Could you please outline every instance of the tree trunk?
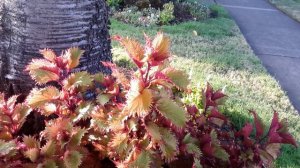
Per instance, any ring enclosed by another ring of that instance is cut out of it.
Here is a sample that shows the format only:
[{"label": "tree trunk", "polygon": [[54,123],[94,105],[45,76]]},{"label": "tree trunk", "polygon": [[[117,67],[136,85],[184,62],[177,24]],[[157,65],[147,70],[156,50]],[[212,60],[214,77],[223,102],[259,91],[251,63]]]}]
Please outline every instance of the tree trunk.
[{"label": "tree trunk", "polygon": [[64,50],[71,47],[79,47],[86,51],[81,60],[80,70],[87,70],[92,73],[99,71],[109,73],[109,70],[101,66],[100,61],[111,61],[110,42],[108,29],[108,9],[105,0],[0,0],[0,87],[0,91],[10,92],[12,94],[27,92],[33,84],[28,75],[24,70],[25,66],[34,58],[41,57],[38,51],[44,48],[50,48],[54,50],[59,54]]}]

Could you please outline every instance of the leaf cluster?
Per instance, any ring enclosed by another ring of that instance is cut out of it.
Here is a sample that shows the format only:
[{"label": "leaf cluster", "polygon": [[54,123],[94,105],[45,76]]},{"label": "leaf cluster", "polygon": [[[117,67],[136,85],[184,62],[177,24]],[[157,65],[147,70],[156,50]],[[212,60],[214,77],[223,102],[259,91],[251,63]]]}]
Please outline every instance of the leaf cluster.
[{"label": "leaf cluster", "polygon": [[[93,74],[83,71],[75,72],[74,68],[79,65],[83,51],[77,48],[70,48],[59,56],[50,49],[41,50],[44,59],[34,59],[26,68],[32,78],[37,84],[22,104],[18,102],[18,95],[5,100],[4,94],[0,94],[0,167],[45,167],[49,168],[64,167],[68,168],[85,167],[101,167],[99,160],[107,158],[114,163],[117,168],[130,167],[137,168],[160,167],[165,164],[170,164],[183,156],[191,158],[193,167],[237,167],[270,166],[279,154],[281,144],[288,143],[297,146],[296,142],[287,130],[287,124],[284,120],[280,121],[276,112],[269,130],[265,132],[264,126],[255,112],[251,111],[254,117],[254,124],[247,123],[241,130],[237,131],[226,116],[221,113],[218,107],[223,104],[226,95],[220,91],[216,91],[208,84],[202,95],[203,105],[200,109],[182,102],[182,92],[188,94],[189,77],[185,73],[170,66],[169,61],[171,57],[170,48],[170,40],[162,33],[158,33],[153,39],[145,35],[145,46],[133,39],[121,37],[114,37],[125,49],[127,54],[137,67],[135,71],[125,71],[110,62],[101,62],[105,66],[111,68],[112,74],[106,75],[102,73]],[[24,135],[20,130],[30,112],[44,116],[45,127],[39,134]],[[255,129],[255,136],[251,135]]]}]

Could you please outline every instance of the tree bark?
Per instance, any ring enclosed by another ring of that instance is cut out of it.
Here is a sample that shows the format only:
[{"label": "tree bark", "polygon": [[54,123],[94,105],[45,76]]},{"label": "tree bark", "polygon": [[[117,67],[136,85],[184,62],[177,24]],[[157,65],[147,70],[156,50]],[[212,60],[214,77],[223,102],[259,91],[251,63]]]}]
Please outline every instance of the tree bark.
[{"label": "tree bark", "polygon": [[79,70],[87,70],[92,73],[101,71],[109,74],[109,70],[101,66],[100,61],[111,61],[110,42],[108,28],[108,10],[105,0],[0,0],[0,90],[8,92],[12,94],[27,92],[33,84],[28,75],[24,70],[25,66],[34,58],[41,57],[39,50],[45,48],[51,48],[59,54],[64,50],[71,47],[78,47],[86,51],[81,60]]}]

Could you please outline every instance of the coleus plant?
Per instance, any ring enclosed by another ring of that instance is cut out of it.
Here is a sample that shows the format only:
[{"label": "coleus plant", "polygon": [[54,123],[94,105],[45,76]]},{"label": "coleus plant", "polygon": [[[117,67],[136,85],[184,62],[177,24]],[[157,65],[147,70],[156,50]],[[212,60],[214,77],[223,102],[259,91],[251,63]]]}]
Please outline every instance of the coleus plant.
[{"label": "coleus plant", "polygon": [[[296,146],[296,142],[287,131],[286,122],[279,122],[278,114],[274,112],[274,117],[268,133],[264,133],[263,126],[255,112],[251,112],[254,116],[255,121],[254,125],[248,123],[240,131],[236,131],[227,117],[220,113],[218,106],[224,102],[225,95],[220,91],[213,91],[212,87],[208,84],[202,95],[203,102],[200,109],[183,103],[181,99],[182,93],[188,91],[189,79],[183,71],[170,67],[169,60],[171,56],[170,49],[170,41],[163,33],[159,33],[152,39],[145,34],[145,46],[133,39],[116,36],[115,38],[125,48],[126,52],[137,67],[136,71],[124,71],[112,63],[108,62],[101,63],[112,69],[112,74],[106,75],[101,73],[93,74],[75,69],[79,64],[83,51],[77,48],[70,48],[58,56],[50,49],[41,50],[42,59],[34,59],[26,68],[32,78],[36,81],[37,85],[29,94],[24,103],[17,103],[18,95],[5,100],[4,95],[0,95],[0,167],[47,167],[51,168],[60,167],[74,168],[79,167],[101,167],[100,159],[109,158],[118,168],[127,167],[159,167],[166,164],[170,164],[183,156],[191,158],[191,167],[236,167],[269,166],[279,153],[280,144],[289,143]],[[45,128],[38,134],[24,135],[20,129],[31,111],[44,115]],[[255,126],[256,134],[254,138],[250,135]]]}]

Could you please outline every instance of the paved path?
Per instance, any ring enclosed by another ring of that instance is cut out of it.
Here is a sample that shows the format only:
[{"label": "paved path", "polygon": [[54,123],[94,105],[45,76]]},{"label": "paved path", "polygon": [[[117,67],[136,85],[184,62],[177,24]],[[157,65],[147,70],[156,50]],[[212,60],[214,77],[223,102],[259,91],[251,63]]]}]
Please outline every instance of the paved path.
[{"label": "paved path", "polygon": [[287,92],[290,99],[295,108],[300,112],[300,24],[287,16],[268,3],[266,0],[217,0],[217,2],[227,8],[229,12],[237,23],[245,37],[257,56],[262,60],[263,64],[267,69],[279,82],[284,90]]}]

